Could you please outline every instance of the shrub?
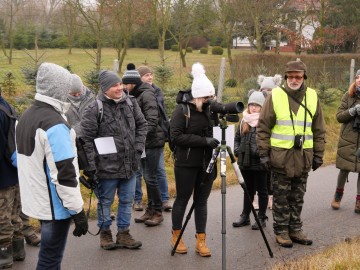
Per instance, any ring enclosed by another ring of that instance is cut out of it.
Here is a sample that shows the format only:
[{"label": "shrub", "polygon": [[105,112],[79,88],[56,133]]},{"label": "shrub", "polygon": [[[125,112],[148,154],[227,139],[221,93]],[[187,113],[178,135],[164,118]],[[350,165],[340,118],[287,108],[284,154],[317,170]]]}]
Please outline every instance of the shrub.
[{"label": "shrub", "polygon": [[16,89],[15,78],[12,72],[9,72],[5,74],[5,77],[3,83],[1,84],[3,89],[1,90],[5,92],[6,92],[9,97],[14,96],[16,92]]},{"label": "shrub", "polygon": [[236,79],[228,79],[227,81],[226,79],[225,85],[226,87],[230,87],[232,88],[237,86],[237,82]]},{"label": "shrub", "polygon": [[212,54],[215,55],[223,55],[223,48],[219,46],[214,46],[212,49]]},{"label": "shrub", "polygon": [[192,47],[187,47],[186,50],[186,52],[192,53],[193,49],[192,51]]},{"label": "shrub", "polygon": [[200,49],[200,53],[203,54],[208,54],[208,48],[204,47],[203,47],[201,48]]},{"label": "shrub", "polygon": [[95,70],[91,70],[87,72],[86,71],[84,76],[85,78],[85,82],[88,87],[96,93],[98,93],[99,87],[99,73],[98,71],[94,69]]},{"label": "shrub", "polygon": [[154,69],[155,78],[157,82],[158,82],[161,89],[164,89],[171,79],[174,73],[173,69],[170,67],[162,65],[158,66],[155,66]]},{"label": "shrub", "polygon": [[171,47],[171,51],[179,51],[179,46],[177,45],[172,45]]}]

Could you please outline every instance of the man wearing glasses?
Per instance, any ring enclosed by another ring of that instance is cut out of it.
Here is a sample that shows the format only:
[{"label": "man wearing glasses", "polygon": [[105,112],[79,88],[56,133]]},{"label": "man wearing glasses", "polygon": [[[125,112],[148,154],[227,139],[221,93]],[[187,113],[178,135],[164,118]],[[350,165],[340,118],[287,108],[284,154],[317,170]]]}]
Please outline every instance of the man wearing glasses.
[{"label": "man wearing glasses", "polygon": [[291,61],[286,64],[285,81],[283,85],[273,89],[271,94],[267,97],[260,115],[257,131],[257,143],[262,163],[267,169],[271,169],[273,185],[273,216],[274,222],[273,226],[276,237],[276,242],[283,247],[292,248],[293,242],[305,245],[311,245],[312,241],[302,231],[301,213],[306,189],[308,174],[311,169],[315,170],[322,165],[325,145],[325,124],[321,107],[316,91],[305,85],[307,67],[302,61]]}]

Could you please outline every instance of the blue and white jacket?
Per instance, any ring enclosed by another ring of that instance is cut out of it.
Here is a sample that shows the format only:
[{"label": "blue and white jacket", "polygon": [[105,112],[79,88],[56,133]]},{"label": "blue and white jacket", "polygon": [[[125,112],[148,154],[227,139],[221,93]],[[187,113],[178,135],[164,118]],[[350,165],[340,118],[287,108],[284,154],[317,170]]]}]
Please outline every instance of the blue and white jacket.
[{"label": "blue and white jacket", "polygon": [[79,182],[79,174],[77,152],[75,141],[76,133],[69,125],[64,114],[68,108],[70,104],[40,94],[36,94],[34,104],[28,109],[24,113],[19,120],[16,130],[16,141],[18,156],[18,170],[22,207],[22,211],[29,216],[41,220],[57,220],[66,219],[82,210],[83,206],[83,202],[80,191]]}]

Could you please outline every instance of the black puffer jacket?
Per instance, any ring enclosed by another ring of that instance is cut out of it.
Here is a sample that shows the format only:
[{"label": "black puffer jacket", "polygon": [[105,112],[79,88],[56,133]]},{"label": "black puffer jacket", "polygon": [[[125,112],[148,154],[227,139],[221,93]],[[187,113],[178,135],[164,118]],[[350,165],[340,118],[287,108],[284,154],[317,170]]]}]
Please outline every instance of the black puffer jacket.
[{"label": "black puffer jacket", "polygon": [[[89,170],[97,170],[97,176],[100,178],[129,178],[137,171],[140,157],[145,145],[145,141],[147,130],[147,123],[135,98],[131,96],[127,97],[131,99],[134,108],[131,109],[126,100],[127,95],[124,91],[124,98],[117,103],[113,100],[109,99],[100,91],[98,97],[103,103],[103,118],[100,124],[97,119],[98,113],[97,101],[95,101],[89,106],[85,112],[81,121],[82,137],[85,143],[84,148],[86,152],[89,163]],[[114,137],[117,153],[113,154],[99,155],[94,146],[94,139],[102,137]]]},{"label": "black puffer jacket", "polygon": [[[175,161],[175,166],[182,167],[202,167],[206,168],[211,158],[213,149],[206,144],[206,137],[213,137],[213,128],[210,111],[208,104],[204,104],[203,112],[197,111],[195,105],[187,102],[191,99],[189,92],[180,91],[177,97],[177,101],[178,105],[175,108],[172,114],[170,132],[171,139],[176,148],[174,153]],[[190,116],[188,124],[188,128],[186,128],[186,120],[181,102],[182,103],[189,106],[190,110]],[[188,94],[189,98],[185,98]]]},{"label": "black puffer jacket", "polygon": [[241,121],[235,135],[234,144],[234,152],[238,159],[238,164],[241,169],[252,170],[266,170],[260,162],[260,158],[256,142],[256,128],[251,126],[249,132],[245,134],[241,134],[240,131],[242,121]]},{"label": "black puffer jacket", "polygon": [[138,85],[132,90],[130,94],[136,97],[137,101],[146,120],[148,124],[148,129],[146,139],[146,143],[145,148],[152,148],[163,147],[165,143],[165,136],[161,126],[161,117],[159,117],[159,110],[154,88],[148,83],[143,83]]}]

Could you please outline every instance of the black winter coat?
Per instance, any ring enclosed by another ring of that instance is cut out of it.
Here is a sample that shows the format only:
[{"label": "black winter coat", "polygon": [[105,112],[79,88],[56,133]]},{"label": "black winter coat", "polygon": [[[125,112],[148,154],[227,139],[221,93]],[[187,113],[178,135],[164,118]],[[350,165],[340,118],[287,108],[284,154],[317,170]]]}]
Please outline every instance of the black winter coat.
[{"label": "black winter coat", "polygon": [[[98,97],[103,103],[103,118],[101,123],[97,122],[98,111],[97,102],[95,101],[89,106],[85,112],[81,121],[82,138],[85,142],[84,148],[89,162],[89,166],[88,170],[97,170],[97,176],[100,178],[107,178],[111,179],[118,178],[130,178],[137,170],[141,154],[145,146],[145,141],[147,130],[147,123],[135,98],[130,96],[133,106],[131,110],[125,98],[117,103],[113,100],[109,99],[100,91]],[[102,137],[114,137],[117,153],[113,154],[99,155],[94,145],[94,139]]]},{"label": "black winter coat", "polygon": [[238,164],[241,169],[250,170],[266,170],[260,162],[260,158],[256,141],[256,127],[250,127],[249,133],[243,134],[240,133],[241,123],[243,122],[240,122],[239,126],[236,132],[234,140],[234,152],[238,159]]},{"label": "black winter coat", "polygon": [[[184,113],[182,104],[177,104],[172,114],[170,132],[171,139],[176,148],[174,154],[175,162],[175,166],[182,167],[202,167],[206,169],[211,159],[213,149],[206,144],[206,137],[213,137],[213,125],[211,119],[210,110],[208,104],[205,104],[202,112],[197,111],[194,104],[182,101],[182,96],[184,92],[180,92],[177,98],[178,103],[183,103],[189,106],[190,110],[190,116],[188,124],[188,128],[186,128],[186,119]],[[216,165],[212,173],[216,178]]]},{"label": "black winter coat", "polygon": [[135,97],[148,124],[148,128],[147,132],[145,149],[163,147],[165,143],[165,135],[163,130],[161,126],[161,117],[159,117],[159,110],[154,88],[148,83],[143,83],[138,85],[129,93]]}]

